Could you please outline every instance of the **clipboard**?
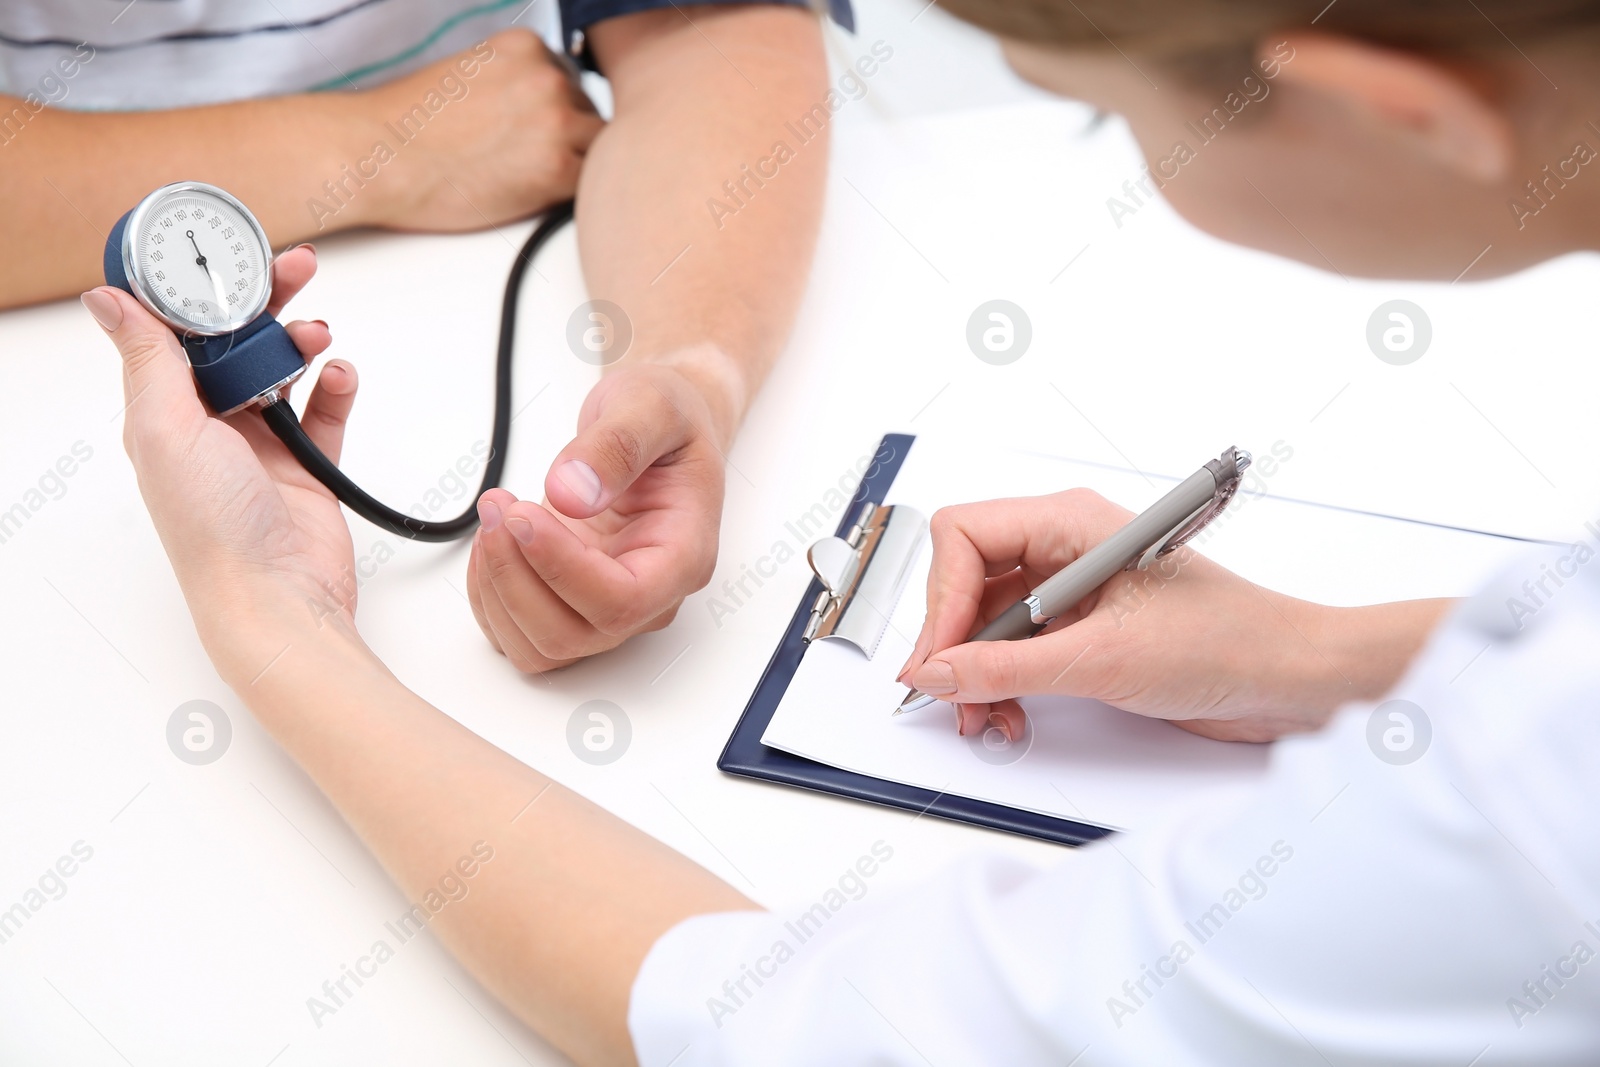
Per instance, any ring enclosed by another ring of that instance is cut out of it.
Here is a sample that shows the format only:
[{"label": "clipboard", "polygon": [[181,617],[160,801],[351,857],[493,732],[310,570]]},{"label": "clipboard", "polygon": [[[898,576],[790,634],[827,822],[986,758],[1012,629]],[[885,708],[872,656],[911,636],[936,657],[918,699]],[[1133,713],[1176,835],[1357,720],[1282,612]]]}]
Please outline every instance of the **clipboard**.
[{"label": "clipboard", "polygon": [[901,465],[915,441],[915,435],[889,434],[882,438],[874,457],[834,535],[859,553],[854,567],[842,576],[843,582],[828,583],[813,577],[718,760],[719,770],[731,775],[807,789],[1070,846],[1080,845],[1114,833],[1109,828],[881,779],[810,760],[762,744],[761,740],[811,642],[840,632],[870,656],[878,641],[851,620],[849,609],[862,582],[893,582],[895,568],[905,562],[875,552],[888,521],[875,521],[893,510],[886,502]]}]

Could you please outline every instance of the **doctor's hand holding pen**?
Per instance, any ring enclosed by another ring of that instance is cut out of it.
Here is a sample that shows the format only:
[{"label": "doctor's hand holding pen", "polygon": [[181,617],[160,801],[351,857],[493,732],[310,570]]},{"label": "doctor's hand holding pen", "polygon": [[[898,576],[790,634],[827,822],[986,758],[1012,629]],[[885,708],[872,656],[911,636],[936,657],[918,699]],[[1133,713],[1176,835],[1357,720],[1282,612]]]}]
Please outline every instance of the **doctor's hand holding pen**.
[{"label": "doctor's hand holding pen", "polygon": [[933,558],[928,581],[928,615],[898,680],[957,708],[957,730],[964,734],[994,726],[1009,739],[1021,738],[1026,719],[1017,697],[1052,694],[1098,699],[1130,713],[1165,719],[1211,739],[1261,742],[1320,728],[1344,702],[1376,698],[1393,686],[1453,601],[1437,599],[1344,608],[1314,604],[1259,587],[1184,546],[1140,569],[1120,572],[1030,640],[968,640],[1042,582],[1127,524],[1134,515],[1087,489],[1074,489],[1048,496],[997,500],[940,509],[931,522]]}]

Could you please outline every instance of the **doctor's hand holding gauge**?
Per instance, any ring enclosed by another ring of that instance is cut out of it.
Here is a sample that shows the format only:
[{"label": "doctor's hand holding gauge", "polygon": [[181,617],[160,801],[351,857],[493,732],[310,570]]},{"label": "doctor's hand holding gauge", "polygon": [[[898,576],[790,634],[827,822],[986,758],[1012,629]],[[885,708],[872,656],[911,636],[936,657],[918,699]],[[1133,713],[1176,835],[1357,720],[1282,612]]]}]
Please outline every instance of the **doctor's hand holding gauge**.
[{"label": "doctor's hand holding gauge", "polygon": [[[305,468],[355,512],[391,532],[418,540],[443,541],[469,534],[478,522],[473,508],[452,520],[433,523],[404,515],[376,501],[344,476],[306,433],[282,392],[306,370],[300,349],[268,308],[271,250],[264,230],[245,206],[220,188],[199,182],[181,182],[159,188],[115,224],[106,244],[105,267],[107,283],[129,292],[178,334],[201,390],[215,412],[224,419],[258,405],[267,424]],[[572,217],[571,205],[562,205],[546,215],[518,256],[509,281],[501,330],[493,439],[480,493],[496,485],[502,472],[509,431],[509,377],[517,292],[525,267],[554,230]]]},{"label": "doctor's hand holding gauge", "polygon": [[[580,415],[580,438],[562,452],[545,483],[552,507],[519,500],[498,486],[509,441],[511,357],[522,273],[553,232],[572,217],[571,204],[557,206],[537,226],[514,262],[503,300],[492,441],[477,504],[452,520],[430,521],[404,515],[373,499],[338,469],[338,440],[354,397],[354,369],[342,362],[329,363],[300,420],[288,403],[288,389],[332,340],[323,322],[278,323],[275,315],[315,272],[315,252],[304,246],[286,251],[274,265],[267,235],[246,206],[223,190],[200,182],[180,182],[157,189],[118,222],[107,241],[104,264],[108,284],[127,293],[167,329],[160,346],[177,348],[211,410],[260,455],[266,478],[279,484],[284,505],[295,487],[325,499],[303,513],[321,528],[329,495],[390,532],[418,540],[445,541],[478,532],[469,569],[470,602],[481,628],[520,670],[540,671],[613,646],[635,631],[658,629],[672,620],[677,599],[663,611],[637,592],[639,585],[702,584],[715,558],[712,546],[677,575],[667,572],[684,561],[656,550],[661,544],[714,546],[722,492],[721,453],[693,427],[711,423],[704,401],[681,374],[657,365],[610,373],[591,393]],[[651,464],[610,501],[594,468],[573,454],[598,447],[613,476],[661,443],[632,440],[621,427],[644,423],[686,438],[667,461]],[[550,584],[503,581],[508,557]],[[112,313],[110,292],[99,289],[85,298],[103,324]],[[272,522],[295,524],[296,515],[270,507]],[[527,631],[530,622],[541,628],[537,646]],[[225,438],[230,431],[208,426],[205,434]],[[223,454],[237,453],[241,442],[232,438]]]}]

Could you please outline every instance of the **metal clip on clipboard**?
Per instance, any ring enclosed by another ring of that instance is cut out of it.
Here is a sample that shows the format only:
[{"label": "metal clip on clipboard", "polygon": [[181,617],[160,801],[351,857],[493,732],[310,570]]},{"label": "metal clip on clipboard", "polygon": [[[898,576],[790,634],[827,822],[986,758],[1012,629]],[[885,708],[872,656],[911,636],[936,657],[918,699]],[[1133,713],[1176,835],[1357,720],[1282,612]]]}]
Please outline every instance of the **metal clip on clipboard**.
[{"label": "metal clip on clipboard", "polygon": [[824,587],[814,602],[803,636],[805,642],[833,637],[849,641],[870,659],[875,653],[928,530],[928,519],[915,509],[902,505],[880,505],[869,500],[862,504],[847,534],[819,540],[808,549],[808,562]]}]

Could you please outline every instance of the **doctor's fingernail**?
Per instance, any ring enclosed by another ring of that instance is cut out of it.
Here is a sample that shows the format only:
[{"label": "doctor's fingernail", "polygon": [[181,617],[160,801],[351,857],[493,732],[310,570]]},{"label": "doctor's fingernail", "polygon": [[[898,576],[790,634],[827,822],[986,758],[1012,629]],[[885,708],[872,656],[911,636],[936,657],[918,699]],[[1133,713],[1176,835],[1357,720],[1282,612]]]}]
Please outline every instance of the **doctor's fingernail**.
[{"label": "doctor's fingernail", "polygon": [[315,256],[316,254],[316,249],[314,244],[310,243],[304,243],[295,247],[307,250]]},{"label": "doctor's fingernail", "polygon": [[103,329],[109,332],[118,328],[122,321],[122,310],[116,300],[107,293],[95,288],[82,294],[81,301],[92,316]]},{"label": "doctor's fingernail", "polygon": [[592,507],[599,504],[602,493],[602,486],[598,475],[590,465],[580,460],[570,460],[558,467],[556,473],[559,480],[588,506]]},{"label": "doctor's fingernail", "polygon": [[913,684],[922,692],[929,695],[940,695],[954,692],[957,687],[952,668],[947,662],[936,660],[930,660],[917,671],[913,678]]},{"label": "doctor's fingernail", "polygon": [[1008,743],[1012,741],[1011,730],[1008,722],[1003,716],[998,713],[991,713],[988,717],[988,723],[1002,734]]},{"label": "doctor's fingernail", "polygon": [[897,675],[895,680],[906,682],[908,673],[913,664],[925,658],[928,654],[924,644],[928,642],[926,634],[920,634],[907,660]]},{"label": "doctor's fingernail", "polygon": [[531,544],[534,539],[534,531],[529,520],[521,516],[506,516],[505,521],[506,528],[517,542],[525,546]]},{"label": "doctor's fingernail", "polygon": [[486,499],[480,499],[477,506],[481,525],[484,532],[492,532],[500,526],[502,519],[502,512],[498,505]]}]

